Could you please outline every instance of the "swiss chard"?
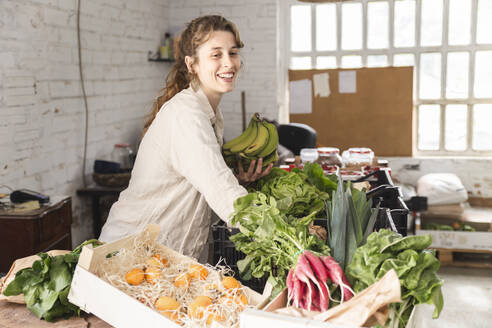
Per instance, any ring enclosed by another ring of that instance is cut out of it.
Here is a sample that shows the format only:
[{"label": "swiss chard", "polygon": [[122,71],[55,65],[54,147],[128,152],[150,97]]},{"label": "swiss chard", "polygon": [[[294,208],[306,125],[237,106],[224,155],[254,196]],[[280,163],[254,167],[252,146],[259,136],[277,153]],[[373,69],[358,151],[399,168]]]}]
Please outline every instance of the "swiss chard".
[{"label": "swiss chard", "polygon": [[393,319],[390,323],[390,327],[396,326],[405,327],[414,305],[426,303],[435,305],[434,318],[438,318],[443,306],[443,300],[441,291],[442,281],[438,277],[436,273],[439,267],[439,262],[432,251],[423,250],[431,245],[431,239],[429,235],[403,237],[397,233],[384,229],[373,233],[368,238],[366,244],[358,248],[351,262],[347,267],[346,272],[348,277],[353,283],[354,291],[359,292],[378,280],[390,269],[394,269],[399,277],[402,290],[401,294],[403,303],[399,304],[394,303],[390,306],[395,315],[389,317]]}]

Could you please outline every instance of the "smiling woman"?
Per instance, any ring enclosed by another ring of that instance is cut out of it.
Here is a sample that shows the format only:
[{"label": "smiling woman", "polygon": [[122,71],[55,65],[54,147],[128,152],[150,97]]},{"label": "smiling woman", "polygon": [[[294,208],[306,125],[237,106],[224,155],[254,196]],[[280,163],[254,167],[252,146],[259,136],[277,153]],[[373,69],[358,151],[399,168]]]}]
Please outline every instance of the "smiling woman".
[{"label": "smiling woman", "polygon": [[236,199],[248,193],[240,184],[256,180],[269,173],[272,164],[262,171],[262,159],[252,163],[249,170],[236,176],[225,163],[221,153],[224,126],[219,104],[223,94],[232,91],[241,65],[239,51],[243,46],[237,29],[233,23],[220,16],[202,16],[191,21],[175,41],[174,50],[176,62],[166,79],[166,85],[160,96],[156,98],[151,115],[145,126],[144,136],[140,145],[128,188],[121,193],[119,199],[111,209],[107,221],[102,230],[100,240],[109,242],[142,230],[148,224],[160,224],[159,242],[185,255],[198,258],[207,239],[210,223],[211,208],[223,220],[228,222]]}]

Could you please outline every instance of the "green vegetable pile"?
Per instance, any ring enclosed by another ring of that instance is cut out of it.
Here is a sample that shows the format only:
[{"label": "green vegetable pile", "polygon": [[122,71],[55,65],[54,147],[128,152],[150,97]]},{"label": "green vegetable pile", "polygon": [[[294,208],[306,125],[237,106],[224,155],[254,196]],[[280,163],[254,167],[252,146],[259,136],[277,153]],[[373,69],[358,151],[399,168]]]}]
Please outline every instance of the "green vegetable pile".
[{"label": "green vegetable pile", "polygon": [[356,250],[352,262],[347,266],[346,271],[347,276],[352,285],[355,292],[361,291],[378,280],[390,269],[394,269],[398,275],[402,290],[402,303],[394,303],[390,305],[393,314],[390,318],[389,327],[405,327],[414,306],[422,303],[434,304],[435,308],[433,315],[434,319],[438,317],[443,307],[443,299],[441,288],[443,281],[439,279],[436,273],[440,264],[433,251],[423,250],[431,245],[431,235],[413,236],[403,237],[397,233],[383,229],[368,236],[367,243]]},{"label": "green vegetable pile", "polygon": [[32,312],[39,318],[51,322],[58,318],[66,318],[80,314],[80,309],[76,306],[68,302],[68,295],[73,275],[83,246],[90,244],[97,246],[103,244],[94,239],[85,242],[69,253],[52,257],[47,254],[42,252],[38,254],[41,259],[34,262],[31,268],[27,268],[20,270],[16,273],[15,279],[10,283],[4,291],[4,296],[12,296],[23,294],[28,309]]},{"label": "green vegetable pile", "polygon": [[287,216],[279,210],[277,202],[274,197],[268,197],[259,191],[237,199],[234,205],[235,210],[233,215],[232,224],[240,223],[240,232],[230,237],[230,240],[234,242],[236,249],[246,254],[245,258],[237,262],[242,279],[260,278],[269,275],[268,281],[274,286],[273,294],[276,295],[286,287],[286,277],[289,270],[294,266],[297,255],[306,249],[322,254],[329,254],[329,248],[317,237],[309,234],[308,226],[314,219],[316,212],[301,218],[297,218],[293,216]]}]

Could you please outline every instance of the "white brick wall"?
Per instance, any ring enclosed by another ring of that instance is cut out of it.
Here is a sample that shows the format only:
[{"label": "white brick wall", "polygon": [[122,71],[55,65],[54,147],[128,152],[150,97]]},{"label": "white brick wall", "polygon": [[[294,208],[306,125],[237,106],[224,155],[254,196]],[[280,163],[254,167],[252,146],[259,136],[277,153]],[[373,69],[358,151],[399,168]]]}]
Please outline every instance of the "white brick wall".
[{"label": "white brick wall", "polygon": [[[72,196],[74,207],[73,244],[91,236],[92,225],[88,201],[75,196],[75,190],[82,186],[81,165],[84,135],[84,109],[79,78],[76,23],[76,0],[0,0],[0,183],[16,188],[30,188],[52,195],[67,194]],[[83,65],[89,108],[89,138],[87,168],[88,175],[92,172],[92,163],[96,156],[109,155],[115,142],[129,142],[135,146],[144,121],[156,92],[163,86],[165,76],[170,66],[164,63],[148,63],[147,50],[155,51],[168,28],[168,0],[81,0],[81,30]]]},{"label": "white brick wall", "polygon": [[[239,134],[241,127],[241,91],[246,91],[246,104],[248,116],[257,111],[269,118],[278,118],[276,95],[277,79],[277,0],[82,0],[82,39],[84,72],[89,106],[89,139],[87,171],[90,175],[94,158],[109,155],[115,142],[136,143],[146,114],[156,93],[163,85],[165,76],[170,68],[169,64],[147,62],[147,50],[155,51],[166,31],[177,32],[183,29],[185,23],[200,15],[220,14],[237,24],[245,47],[242,51],[244,66],[235,91],[223,97],[221,106],[225,119],[225,137],[229,139]],[[81,169],[84,111],[79,78],[76,25],[76,0],[0,0],[0,183],[16,188],[31,188],[51,195],[64,194],[73,196],[73,239],[74,245],[91,236],[92,225],[88,200],[77,197],[74,191],[82,185]],[[391,158],[390,162],[395,176],[404,182],[415,183],[418,177],[429,172],[445,171],[458,173],[467,188],[476,195],[492,197],[491,163],[485,160]],[[407,171],[404,166],[409,163],[420,163],[421,171]]]}]

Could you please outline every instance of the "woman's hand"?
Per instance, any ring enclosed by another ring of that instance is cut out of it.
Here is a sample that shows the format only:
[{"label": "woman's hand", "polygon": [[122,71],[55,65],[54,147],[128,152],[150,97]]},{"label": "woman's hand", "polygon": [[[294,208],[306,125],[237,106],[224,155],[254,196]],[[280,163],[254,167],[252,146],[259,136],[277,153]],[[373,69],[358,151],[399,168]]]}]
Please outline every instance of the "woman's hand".
[{"label": "woman's hand", "polygon": [[270,163],[263,172],[262,170],[263,158],[259,158],[255,169],[256,160],[252,160],[247,171],[245,172],[242,165],[241,161],[238,161],[238,172],[237,179],[241,185],[245,185],[251,182],[253,182],[268,174],[271,170],[273,166],[273,163]]}]

